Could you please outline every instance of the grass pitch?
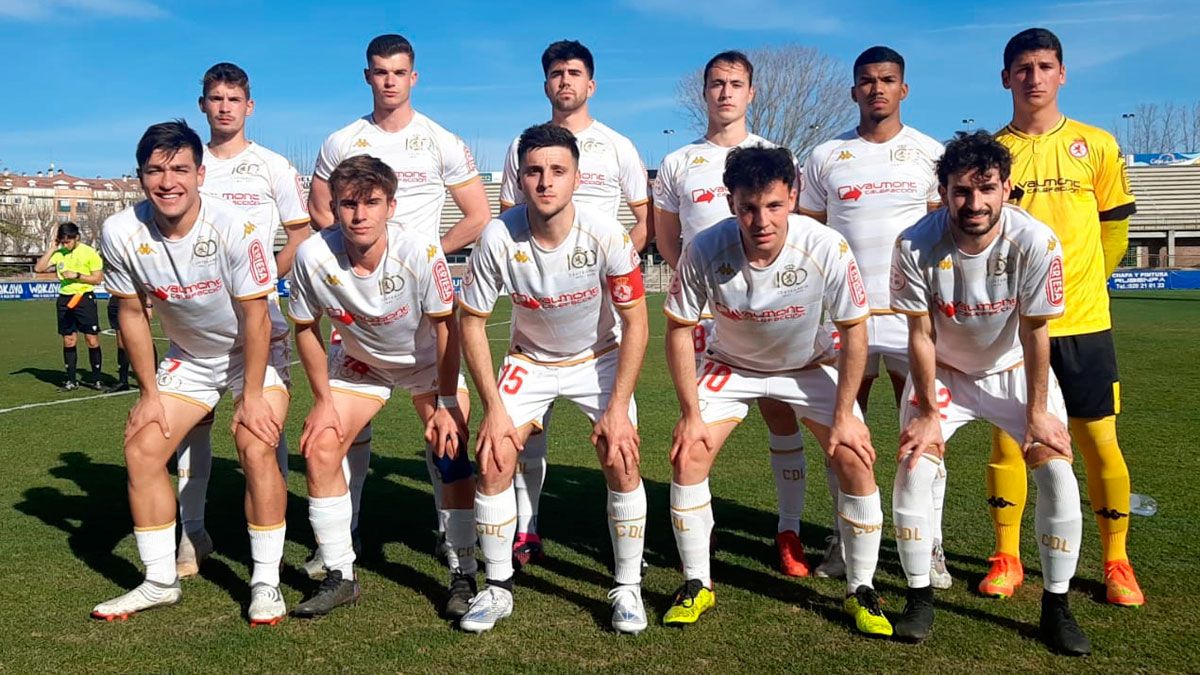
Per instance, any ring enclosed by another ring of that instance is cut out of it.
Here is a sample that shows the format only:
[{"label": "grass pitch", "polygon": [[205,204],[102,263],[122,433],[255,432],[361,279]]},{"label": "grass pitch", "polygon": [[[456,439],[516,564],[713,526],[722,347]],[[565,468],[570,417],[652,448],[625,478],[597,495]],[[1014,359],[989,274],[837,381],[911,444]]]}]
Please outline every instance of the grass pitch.
[{"label": "grass pitch", "polygon": [[[373,466],[365,490],[362,524],[366,549],[359,566],[364,592],[360,605],[312,622],[290,619],[277,627],[250,630],[244,618],[250,560],[242,508],[243,481],[226,427],[229,404],[220,406],[207,524],[219,550],[196,579],[184,583],[184,603],[110,625],[87,618],[93,605],[139,583],[141,576],[127,507],[120,441],[124,417],[136,394],[99,397],[86,389],[63,394],[59,345],[50,302],[0,303],[5,348],[0,353],[0,509],[0,671],[290,672],[369,671],[499,672],[530,671],[810,672],[1087,670],[1113,672],[1200,672],[1200,640],[1192,620],[1189,584],[1197,578],[1200,458],[1193,448],[1200,431],[1200,292],[1115,294],[1113,306],[1124,393],[1120,432],[1135,491],[1155,496],[1161,509],[1155,518],[1133,518],[1129,549],[1149,604],[1135,611],[1105,606],[1097,529],[1085,502],[1084,547],[1072,596],[1074,613],[1093,642],[1094,654],[1082,662],[1052,656],[1035,637],[1041,583],[1029,505],[1023,533],[1026,585],[1008,602],[980,598],[971,591],[984,572],[993,541],[983,490],[988,428],[977,422],[955,435],[948,454],[949,484],[945,510],[946,550],[956,585],[940,595],[933,637],[919,647],[858,637],[840,611],[842,581],[786,578],[773,571],[774,491],[767,458],[765,427],[754,413],[731,438],[713,474],[718,549],[713,563],[718,605],[695,626],[678,631],[657,625],[680,578],[668,514],[669,468],[666,455],[677,409],[663,357],[661,297],[651,298],[652,340],[638,390],[643,469],[650,504],[644,589],[652,624],[640,637],[616,636],[608,630],[609,544],[604,521],[604,482],[588,440],[586,419],[572,406],[559,403],[550,433],[550,467],[540,515],[549,561],[518,575],[515,614],[485,636],[465,635],[437,616],[447,573],[432,558],[434,517],[419,428],[406,396],[398,395],[375,421]],[[292,606],[314,587],[298,569],[313,542],[307,519],[302,457],[292,454],[284,595]],[[887,383],[878,382],[868,420],[881,458],[876,469],[888,518],[898,424]],[[815,559],[832,522],[819,450],[810,437],[808,498],[803,535]],[[903,579],[890,530],[886,527],[877,585],[893,618],[903,608]],[[294,446],[311,397],[299,365],[287,433]],[[107,373],[115,372],[115,340],[103,337]],[[492,336],[504,339],[508,326],[496,325]]]}]

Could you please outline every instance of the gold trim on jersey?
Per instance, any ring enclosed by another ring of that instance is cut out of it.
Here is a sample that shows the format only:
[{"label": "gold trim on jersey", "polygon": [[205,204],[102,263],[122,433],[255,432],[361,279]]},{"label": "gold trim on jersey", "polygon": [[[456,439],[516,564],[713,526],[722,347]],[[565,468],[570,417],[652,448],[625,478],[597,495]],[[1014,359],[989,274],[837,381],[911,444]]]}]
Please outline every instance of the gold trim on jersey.
[{"label": "gold trim on jersey", "polygon": [[619,348],[620,344],[616,343],[608,346],[586,357],[561,361],[549,362],[536,360],[522,353],[510,351],[507,355],[536,365],[555,368],[568,367],[588,362],[599,358]]},{"label": "gold trim on jersey", "polygon": [[272,288],[251,295],[243,296],[234,296],[235,301],[244,302],[264,298],[272,294],[276,290]]},{"label": "gold trim on jersey", "polygon": [[387,399],[376,395],[352,390],[336,386],[330,385],[330,391],[345,394],[349,396],[367,399],[370,400],[375,401],[383,405],[387,404]]},{"label": "gold trim on jersey", "polygon": [[[699,320],[693,321],[677,316],[671,312],[664,306],[662,310],[664,314],[670,319],[682,325],[690,326],[694,326],[698,324]],[[704,319],[703,314],[700,319]],[[710,318],[712,318],[710,314]]]},{"label": "gold trim on jersey", "polygon": [[460,297],[456,301],[459,307],[472,315],[483,318],[490,317],[491,311],[485,312],[474,308],[465,303]]},{"label": "gold trim on jersey", "polygon": [[160,395],[168,396],[199,407],[209,412],[213,411],[213,406],[210,406],[196,399],[186,395],[174,392],[160,391]]},{"label": "gold trim on jersey", "polygon": [[649,197],[641,200],[635,201],[630,201],[626,203],[630,208],[648,204],[652,201]]},{"label": "gold trim on jersey", "polygon": [[481,181],[481,176],[478,174],[468,179],[454,184],[447,184],[446,187],[449,190],[454,190],[465,186],[477,181]]}]

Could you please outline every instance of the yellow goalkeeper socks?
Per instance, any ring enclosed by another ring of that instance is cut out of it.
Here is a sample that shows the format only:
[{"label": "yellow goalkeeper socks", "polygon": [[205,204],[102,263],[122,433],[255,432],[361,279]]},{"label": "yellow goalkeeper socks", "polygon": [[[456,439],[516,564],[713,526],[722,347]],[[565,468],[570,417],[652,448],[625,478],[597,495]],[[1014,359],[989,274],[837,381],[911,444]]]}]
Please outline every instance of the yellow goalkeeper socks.
[{"label": "yellow goalkeeper socks", "polygon": [[1115,415],[1097,419],[1070,418],[1070,432],[1084,459],[1087,473],[1087,485],[1092,509],[1097,519],[1105,562],[1128,559],[1126,544],[1129,522],[1130,498],[1130,477],[1117,440]]},{"label": "yellow goalkeeper socks", "polygon": [[1021,520],[1027,498],[1028,486],[1026,468],[1019,444],[1000,429],[993,427],[992,451],[986,473],[989,508],[992,516],[996,535],[996,552],[1010,555],[1019,558],[1019,549]]}]

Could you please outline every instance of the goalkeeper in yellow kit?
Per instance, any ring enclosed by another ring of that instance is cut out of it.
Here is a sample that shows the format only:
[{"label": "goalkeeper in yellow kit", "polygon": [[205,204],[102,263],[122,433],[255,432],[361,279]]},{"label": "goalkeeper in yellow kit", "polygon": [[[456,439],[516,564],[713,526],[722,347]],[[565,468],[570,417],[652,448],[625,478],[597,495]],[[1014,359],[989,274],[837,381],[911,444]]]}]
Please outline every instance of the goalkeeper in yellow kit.
[{"label": "goalkeeper in yellow kit", "polygon": [[[1130,498],[1130,477],[1117,441],[1115,416],[1119,411],[1119,386],[1106,283],[1127,249],[1129,217],[1136,211],[1122,156],[1114,138],[1108,132],[1064,117],[1057,106],[1057,94],[1066,77],[1060,40],[1048,30],[1033,27],[1015,35],[1005,47],[1002,81],[1014,100],[1012,121],[995,137],[1012,152],[1013,201],[1052,228],[1062,241],[1065,278],[1066,314],[1050,322],[1051,364],[1064,393],[1072,436],[1085,460],[1089,497],[1101,534],[1108,603],[1138,607],[1145,602],[1126,553]],[[1019,554],[1019,528],[1027,490],[1026,472],[1019,443],[994,428],[992,456],[987,471],[988,500],[996,527],[997,549],[979,589],[983,595],[1009,597],[1024,579]]]}]

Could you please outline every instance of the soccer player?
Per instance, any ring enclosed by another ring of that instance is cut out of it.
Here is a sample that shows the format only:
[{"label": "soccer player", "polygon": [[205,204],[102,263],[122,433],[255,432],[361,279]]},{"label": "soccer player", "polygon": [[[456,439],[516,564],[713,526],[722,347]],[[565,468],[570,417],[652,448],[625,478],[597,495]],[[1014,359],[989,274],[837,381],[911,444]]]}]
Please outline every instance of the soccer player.
[{"label": "soccer player", "polygon": [[[476,443],[480,488],[475,497],[476,526],[486,567],[487,587],[475,597],[459,626],[474,633],[488,630],[513,611],[513,561],[511,545],[516,529],[517,506],[512,482],[519,450],[556,396],[563,396],[575,402],[594,424],[591,437],[608,486],[607,515],[615,562],[615,586],[610,592],[613,629],[623,633],[639,633],[648,625],[640,589],[646,518],[646,497],[639,471],[640,456],[633,394],[648,338],[648,325],[638,253],[614,216],[572,204],[572,194],[580,184],[580,150],[571,131],[552,123],[525,129],[518,144],[520,186],[526,203],[507,211],[488,225],[471,255],[460,301],[464,354],[485,408]],[[485,323],[499,296],[506,291],[512,300],[512,338],[499,375],[495,377]]]},{"label": "soccer player", "polygon": [[[548,45],[540,59],[545,78],[544,92],[551,105],[551,123],[566,128],[575,135],[580,152],[579,167],[581,182],[574,194],[574,203],[616,218],[623,198],[636,219],[629,234],[638,251],[647,244],[647,224],[649,209],[647,173],[631,141],[590,116],[588,102],[596,90],[593,54],[579,41],[561,40]],[[512,543],[518,566],[541,560],[544,554],[537,521],[540,497],[546,475],[548,430],[551,414],[550,410],[527,441],[517,466],[515,485],[518,508],[517,534]],[[519,136],[510,145],[505,159],[500,198],[501,213],[526,200],[519,184]]]},{"label": "soccer player", "polygon": [[[906,321],[890,309],[888,279],[892,247],[900,232],[940,205],[933,165],[943,152],[941,143],[901,122],[901,104],[908,94],[903,56],[888,47],[874,46],[862,52],[855,60],[850,95],[861,113],[858,126],[815,147],[804,166],[804,177],[798,205],[800,212],[829,225],[847,240],[861,268],[871,308],[867,329],[869,351],[865,376],[857,398],[865,415],[872,386],[879,374],[881,359],[885,365],[898,406],[907,373]],[[952,583],[941,548],[940,515],[934,516],[934,582],[937,588],[948,588]],[[844,571],[840,540],[834,534],[822,563],[816,568],[817,576],[840,577]],[[935,482],[935,509],[940,513],[945,490],[944,470]]]},{"label": "soccer player", "polygon": [[[664,625],[690,625],[715,604],[709,565],[709,543],[714,521],[708,478],[718,451],[746,414],[750,402],[766,396],[788,403],[820,443],[839,478],[837,513],[846,551],[847,589],[844,608],[862,634],[889,635],[893,632],[871,582],[878,561],[883,515],[873,472],[875,453],[855,399],[866,362],[868,296],[850,246],[838,233],[805,216],[791,213],[796,199],[794,159],[785,148],[746,147],[730,151],[723,177],[733,215],[699,234],[683,252],[664,307],[667,318],[667,358],[682,412],[671,447],[671,516],[685,580],[663,618]],[[842,342],[837,369],[823,364],[815,343],[824,312],[839,327]],[[713,307],[715,328],[698,379],[691,333],[706,305]]]},{"label": "soccer player", "polygon": [[[672,268],[677,267],[680,254],[700,232],[731,216],[726,187],[721,181],[726,158],[731,149],[738,147],[776,147],[773,143],[748,132],[745,112],[754,98],[753,65],[742,51],[726,51],[713,56],[704,67],[701,93],[707,109],[708,126],[704,136],[665,156],[657,174],[654,198],[654,219],[659,251]],[[804,508],[807,472],[802,433],[790,406],[779,401],[763,398],[757,403],[769,430],[770,462],[776,486],[778,513],[776,541],[780,569],[785,575],[802,577],[810,573],[799,531]],[[698,365],[712,332],[713,321],[710,310],[706,307],[702,318],[693,329],[693,343]]]},{"label": "soccer player", "polygon": [[1078,486],[1071,467],[1071,446],[1062,394],[1050,369],[1049,320],[1064,314],[1063,249],[1053,231],[1021,209],[1004,205],[1011,191],[1009,152],[984,131],[951,140],[937,167],[940,194],[946,206],[905,230],[895,244],[890,281],[892,308],[908,316],[910,379],[901,412],[901,434],[893,498],[897,546],[909,587],[903,616],[895,626],[897,637],[917,641],[929,636],[934,616],[930,569],[931,485],[944,459],[945,444],[957,429],[975,419],[986,419],[1022,441],[1022,450],[1039,490],[1035,520],[1045,586],[1041,606],[1041,636],[1055,650],[1075,656],[1090,653],[1090,645],[1071,614],[1066,594],[1078,560],[1082,523]]},{"label": "soccer player", "polygon": [[[413,108],[410,94],[418,79],[413,46],[405,37],[389,33],[373,38],[366,49],[366,67],[362,74],[373,95],[373,112],[330,134],[319,151],[309,192],[309,211],[315,225],[324,229],[335,222],[328,180],[335,167],[348,156],[369,155],[384,161],[397,175],[396,199],[397,207],[388,221],[404,229],[414,229],[439,242],[445,254],[454,254],[475,241],[490,218],[490,207],[472,155],[462,140]],[[357,531],[359,505],[371,450],[371,426],[367,424],[346,456],[354,511],[354,527]],[[444,532],[449,509],[443,504],[442,487],[432,455],[427,452],[426,459],[437,509],[439,532]],[[448,192],[464,216],[443,234],[441,230],[441,212]],[[305,566],[310,576],[320,576],[323,569],[316,557]],[[465,499],[469,508],[470,491],[455,495],[456,505]],[[438,555],[447,555],[447,548],[439,541]]]},{"label": "soccer player", "polygon": [[[129,498],[139,555],[145,567],[145,581],[130,592],[95,606],[92,616],[112,621],[142,610],[178,603],[182,597],[176,570],[175,499],[166,466],[178,443],[216,404],[227,390],[236,400],[231,428],[246,480],[245,507],[253,564],[248,615],[251,625],[279,623],[287,612],[278,584],[285,537],[286,488],[274,454],[287,410],[286,361],[273,361],[268,297],[274,288],[267,242],[247,228],[248,215],[236,206],[198,194],[204,179],[201,138],[181,120],[150,126],[137,146],[138,175],[147,199],[109,218],[103,225],[102,250],[108,264],[107,287],[120,301],[120,325],[141,390],[126,425],[124,450],[128,473]],[[171,346],[154,374],[152,337],[144,303],[150,295]]]},{"label": "soccer player", "polygon": [[42,273],[54,270],[59,280],[60,288],[56,303],[58,332],[62,337],[66,379],[62,390],[70,391],[78,388],[77,374],[77,333],[84,333],[92,375],[91,387],[99,390],[103,388],[101,381],[102,355],[98,333],[99,329],[98,311],[94,295],[94,288],[103,281],[103,261],[95,249],[80,241],[79,226],[71,221],[58,226],[54,246],[46,251],[35,263],[35,272]]},{"label": "soccer player", "polygon": [[[295,324],[297,350],[307,372],[314,399],[300,443],[307,462],[310,519],[327,573],[316,595],[293,609],[294,616],[318,616],[357,599],[360,591],[354,577],[351,527],[352,505],[342,464],[352,439],[382,409],[396,387],[409,391],[444,483],[466,482],[474,492],[473,470],[465,447],[468,395],[459,371],[460,356],[454,316],[454,288],[447,263],[436,240],[416,230],[402,230],[387,223],[395,208],[395,172],[378,158],[362,155],[343,160],[328,178],[338,225],[326,229],[297,251],[289,313]],[[474,513],[469,507],[451,510],[447,530],[453,572],[446,615],[460,618],[475,592]],[[331,367],[322,342],[319,320],[324,314],[340,325],[341,354]]]},{"label": "soccer player", "polygon": [[[245,125],[255,106],[247,73],[233,63],[218,63],[207,70],[203,78],[199,107],[208,120],[210,139],[204,150],[205,181],[201,189],[201,195],[227,200],[250,214],[249,226],[260,232],[268,251],[272,250],[280,227],[286,232],[286,245],[271,259],[273,276],[277,278],[288,274],[297,246],[310,234],[309,221],[296,170],[284,157],[246,138]],[[213,551],[213,543],[205,528],[205,503],[212,462],[211,434],[214,417],[211,413],[184,438],[177,451],[178,495],[182,528],[176,562],[178,575],[184,579],[198,573],[200,564]],[[268,295],[272,329],[271,348],[277,360],[290,362],[289,329],[279,305],[278,293]],[[280,435],[277,458],[281,472],[287,476],[288,447],[285,435]]]},{"label": "soccer player", "polygon": [[[1100,531],[1108,602],[1120,606],[1139,606],[1146,602],[1129,561],[1126,544],[1129,525],[1130,477],[1116,437],[1116,416],[1120,410],[1119,383],[1106,280],[1119,264],[1128,245],[1128,222],[1136,207],[1120,149],[1109,133],[1063,116],[1058,107],[1057,94],[1067,78],[1059,39],[1047,29],[1033,28],[1018,33],[1005,45],[1002,83],[1012,93],[1013,120],[995,136],[1013,155],[1013,201],[1053,229],[1063,245],[1066,312],[1049,324],[1051,364],[1063,389],[1071,434],[1084,459],[1090,503]],[[1009,598],[1024,579],[1019,553],[1020,522],[1026,499],[1027,486],[1019,443],[996,430],[987,474],[988,500],[996,529],[997,544],[990,571],[978,587],[983,595]]]}]

